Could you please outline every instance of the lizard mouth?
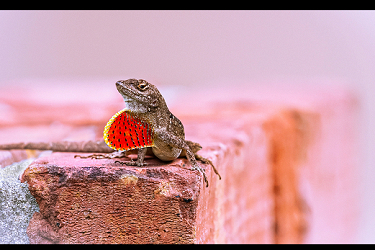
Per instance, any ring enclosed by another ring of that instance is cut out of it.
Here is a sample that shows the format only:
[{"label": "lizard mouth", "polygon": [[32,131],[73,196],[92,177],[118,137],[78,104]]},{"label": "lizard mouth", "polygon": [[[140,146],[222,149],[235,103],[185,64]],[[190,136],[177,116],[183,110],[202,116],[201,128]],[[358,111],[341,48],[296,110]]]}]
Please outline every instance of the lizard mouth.
[{"label": "lizard mouth", "polygon": [[138,91],[133,88],[133,84],[126,81],[118,81],[117,83],[116,81],[116,86],[119,93],[120,93],[124,100],[126,105],[126,108],[131,111],[137,113],[144,113],[148,112],[147,105],[147,100],[146,96],[142,95],[143,94],[138,93]]},{"label": "lizard mouth", "polygon": [[116,83],[116,87],[118,91],[122,96],[125,102],[130,102],[137,101],[142,102],[146,101],[146,98],[143,96],[139,95],[139,93],[138,93],[132,89],[130,85],[128,87],[125,81],[117,81]]}]

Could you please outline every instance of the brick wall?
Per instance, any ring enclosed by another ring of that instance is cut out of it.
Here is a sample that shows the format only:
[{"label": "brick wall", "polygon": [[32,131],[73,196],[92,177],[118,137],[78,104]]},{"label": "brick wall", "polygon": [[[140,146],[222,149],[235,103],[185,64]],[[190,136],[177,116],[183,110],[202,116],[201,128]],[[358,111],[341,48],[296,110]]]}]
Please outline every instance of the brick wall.
[{"label": "brick wall", "polygon": [[[199,92],[189,89],[170,90],[165,97],[172,111],[184,124],[187,139],[199,142],[203,147],[199,154],[212,160],[222,177],[221,181],[208,165],[201,164],[206,170],[210,185],[206,188],[199,173],[189,170],[187,159],[180,159],[167,163],[152,158],[146,159],[150,166],[142,168],[121,166],[112,160],[94,160],[74,158],[75,153],[54,153],[37,159],[27,168],[22,177],[22,181],[27,181],[31,193],[39,204],[40,212],[35,212],[26,231],[31,243],[289,243],[354,242],[358,217],[358,186],[355,147],[356,143],[355,124],[358,106],[355,97],[341,88],[321,87],[298,89],[294,88],[258,87],[244,85],[234,88],[220,87],[214,88],[202,87]],[[63,89],[49,85],[35,83],[30,91],[28,86],[23,86],[23,92],[3,87],[0,96],[1,109],[0,130],[0,142],[76,140],[100,139],[104,126],[110,117],[124,106],[120,96],[116,91],[113,83],[106,85],[95,84],[90,87],[89,97],[83,93],[78,93],[79,98],[64,98],[64,94],[76,91],[73,84],[68,84]],[[1,151],[0,160],[2,166],[28,157],[39,152],[17,151]],[[91,98],[105,92],[104,98]],[[48,94],[48,100],[43,99],[43,92]]]}]

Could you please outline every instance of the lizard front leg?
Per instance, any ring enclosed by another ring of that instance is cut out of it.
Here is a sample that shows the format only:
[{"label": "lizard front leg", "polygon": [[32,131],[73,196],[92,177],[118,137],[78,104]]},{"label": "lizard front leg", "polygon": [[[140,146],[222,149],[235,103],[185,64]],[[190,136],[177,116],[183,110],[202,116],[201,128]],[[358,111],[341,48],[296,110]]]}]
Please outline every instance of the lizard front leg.
[{"label": "lizard front leg", "polygon": [[144,162],[144,160],[147,150],[146,146],[145,148],[139,148],[138,151],[138,156],[136,161],[131,160],[130,162],[128,161],[123,162],[119,161],[115,161],[115,163],[119,163],[123,165],[134,166],[142,167],[148,164]]},{"label": "lizard front leg", "polygon": [[[197,153],[198,151],[202,149],[202,146],[198,143],[187,140],[184,141],[187,143],[191,150],[193,152],[196,159],[201,161],[206,164],[210,164],[214,171],[218,176],[221,181],[221,177],[218,171],[213,164],[212,161],[206,158],[205,158]],[[179,156],[186,156],[186,153],[184,149]]]}]

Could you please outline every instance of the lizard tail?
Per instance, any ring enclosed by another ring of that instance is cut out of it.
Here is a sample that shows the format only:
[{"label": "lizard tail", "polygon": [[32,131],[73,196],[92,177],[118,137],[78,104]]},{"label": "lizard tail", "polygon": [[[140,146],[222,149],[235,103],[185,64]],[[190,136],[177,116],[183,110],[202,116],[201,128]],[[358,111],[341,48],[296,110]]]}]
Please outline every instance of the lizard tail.
[{"label": "lizard tail", "polygon": [[115,151],[106,145],[104,141],[91,141],[77,142],[63,141],[61,142],[50,142],[46,143],[42,142],[35,143],[29,142],[31,143],[22,143],[0,144],[0,150],[22,149],[45,150],[50,150],[58,152],[79,152],[90,153],[94,152],[99,153],[109,153]]}]

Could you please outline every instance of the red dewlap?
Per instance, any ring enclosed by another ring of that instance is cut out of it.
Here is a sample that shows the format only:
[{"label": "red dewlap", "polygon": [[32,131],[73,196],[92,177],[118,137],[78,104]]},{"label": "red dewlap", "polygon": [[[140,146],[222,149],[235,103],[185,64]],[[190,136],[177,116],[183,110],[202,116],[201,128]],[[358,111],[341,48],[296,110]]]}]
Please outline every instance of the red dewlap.
[{"label": "red dewlap", "polygon": [[149,147],[153,145],[153,132],[152,125],[148,122],[140,118],[133,114],[129,111],[124,109],[115,114],[110,120],[107,124],[105,128],[103,137],[108,146],[115,150],[129,150],[137,148]]}]

